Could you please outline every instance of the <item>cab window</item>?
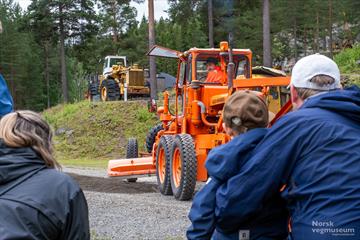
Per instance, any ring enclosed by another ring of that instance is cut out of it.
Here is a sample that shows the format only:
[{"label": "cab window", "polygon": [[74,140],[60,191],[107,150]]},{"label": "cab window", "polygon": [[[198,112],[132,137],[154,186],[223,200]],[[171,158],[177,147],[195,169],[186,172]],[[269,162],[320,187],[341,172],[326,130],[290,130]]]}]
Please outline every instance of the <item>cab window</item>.
[{"label": "cab window", "polygon": [[185,79],[186,73],[186,62],[181,62],[180,65],[179,80],[178,84],[180,88],[181,86],[182,88]]},{"label": "cab window", "polygon": [[112,67],[114,65],[121,65],[125,66],[125,64],[124,59],[120,58],[112,58],[110,59],[110,63],[109,67]]},{"label": "cab window", "polygon": [[192,79],[192,55],[191,55],[188,57],[187,64],[188,65],[186,70],[187,76],[186,81],[187,79],[187,83],[191,83]]},{"label": "cab window", "polygon": [[249,64],[247,58],[242,56],[243,57],[239,57],[238,62],[236,74],[236,78],[248,78],[250,77],[249,72]]},{"label": "cab window", "polygon": [[[198,80],[204,82],[207,80],[208,71],[207,68],[207,61],[210,57],[211,58],[218,61],[215,64],[216,68],[219,72],[221,59],[222,57],[225,63],[225,69],[226,69],[229,59],[228,55],[225,55],[221,57],[218,55],[199,55],[196,60],[196,80]],[[249,78],[250,76],[249,62],[247,57],[245,55],[241,55],[237,54],[239,55],[233,55],[233,61],[235,65],[235,76],[238,78]]]},{"label": "cab window", "polygon": [[196,63],[196,79],[201,81],[205,81],[208,73],[207,70],[206,64],[207,64],[206,60],[197,60]]},{"label": "cab window", "polygon": [[220,69],[220,60],[219,55],[214,55],[202,54],[198,56],[196,60],[196,80],[198,80],[202,82],[204,82],[207,80],[208,74],[209,73],[208,70],[207,66],[208,62],[208,59],[212,59],[216,67],[216,69]]}]

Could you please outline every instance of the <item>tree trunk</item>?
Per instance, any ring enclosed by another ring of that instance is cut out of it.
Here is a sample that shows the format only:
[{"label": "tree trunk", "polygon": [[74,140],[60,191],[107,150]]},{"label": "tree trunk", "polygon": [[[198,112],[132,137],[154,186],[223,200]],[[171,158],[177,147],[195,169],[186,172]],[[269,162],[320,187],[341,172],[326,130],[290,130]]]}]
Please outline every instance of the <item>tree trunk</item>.
[{"label": "tree trunk", "polygon": [[314,38],[315,42],[315,48],[317,53],[319,53],[319,11],[317,8],[316,13],[316,29],[315,40]]},{"label": "tree trunk", "polygon": [[298,53],[297,38],[297,19],[298,18],[294,17],[294,24],[293,28],[294,36],[294,53],[295,61],[299,60],[298,59]]},{"label": "tree trunk", "polygon": [[267,67],[272,67],[271,50],[271,45],[270,26],[270,5],[269,0],[263,0],[263,65]]},{"label": "tree trunk", "polygon": [[50,89],[49,72],[49,43],[47,40],[44,45],[45,63],[45,74],[44,74],[46,86],[47,102],[47,108],[50,108],[51,103],[50,102]]},{"label": "tree trunk", "polygon": [[[112,10],[113,26],[113,41],[115,44],[119,41],[117,25],[118,23],[117,24],[116,14],[117,4],[116,0],[114,0],[111,2],[112,6]],[[116,55],[117,53],[115,52],[114,54]]]},{"label": "tree trunk", "polygon": [[[149,49],[151,49],[155,44],[155,30],[154,11],[154,2],[153,0],[149,0],[148,2],[149,18],[149,45]],[[150,71],[150,75],[151,95],[151,99],[157,99],[157,90],[156,71],[156,66],[155,57],[150,56],[149,59]]]},{"label": "tree trunk", "polygon": [[332,14],[333,16],[332,10],[333,12],[332,5],[332,0],[328,0],[328,4],[329,16],[328,15],[329,19],[329,24],[328,28],[329,34],[329,48],[330,58],[333,58],[333,48],[332,44],[333,46],[332,30]]},{"label": "tree trunk", "polygon": [[307,53],[307,46],[308,48],[307,43],[307,30],[305,26],[304,29],[304,54],[306,57]]},{"label": "tree trunk", "polygon": [[209,46],[212,48],[214,48],[214,41],[213,24],[213,4],[212,0],[208,0],[208,17],[209,33]]},{"label": "tree trunk", "polygon": [[61,72],[62,92],[63,96],[63,100],[66,104],[69,100],[68,89],[68,85],[66,71],[65,51],[65,43],[64,45],[65,37],[64,27],[63,12],[63,7],[60,2],[59,7],[59,20],[60,40],[60,58]]}]

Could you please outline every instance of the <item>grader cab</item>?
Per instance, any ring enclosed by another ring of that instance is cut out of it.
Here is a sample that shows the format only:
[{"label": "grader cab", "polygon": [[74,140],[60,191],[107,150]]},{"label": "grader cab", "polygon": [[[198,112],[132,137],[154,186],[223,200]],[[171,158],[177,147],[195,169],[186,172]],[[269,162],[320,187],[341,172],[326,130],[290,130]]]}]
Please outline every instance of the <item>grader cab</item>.
[{"label": "grader cab", "polygon": [[[192,48],[184,53],[157,46],[152,49],[148,54],[152,56],[174,58],[178,59],[178,71],[175,89],[175,99],[169,99],[169,92],[164,92],[164,106],[157,109],[161,124],[154,127],[148,135],[147,144],[149,156],[138,158],[137,149],[135,155],[128,155],[128,159],[111,160],[108,165],[108,175],[114,177],[119,176],[128,178],[140,175],[147,175],[156,174],[160,192],[165,195],[172,195],[179,200],[188,200],[192,198],[194,192],[196,181],[206,181],[208,176],[205,166],[205,162],[209,151],[213,148],[229,141],[229,136],[225,134],[222,128],[222,111],[225,101],[233,92],[243,89],[250,89],[258,91],[269,101],[279,101],[277,109],[271,109],[275,116],[271,124],[283,114],[290,110],[291,104],[280,98],[282,87],[289,85],[289,77],[281,76],[261,77],[253,78],[251,62],[252,52],[247,49],[229,49],[227,42],[222,42],[219,49],[206,49]],[[221,79],[217,82],[208,82],[207,62],[209,58],[216,59],[218,72]],[[134,148],[134,144],[130,144],[128,149]],[[169,106],[174,102],[174,107]]]},{"label": "grader cab", "polygon": [[128,97],[137,96],[148,96],[150,92],[149,88],[146,86],[146,82],[144,76],[144,70],[137,65],[137,63],[127,68],[126,57],[122,56],[106,56],[104,63],[103,73],[100,77],[99,87],[100,97],[102,101],[113,101],[123,99]]}]

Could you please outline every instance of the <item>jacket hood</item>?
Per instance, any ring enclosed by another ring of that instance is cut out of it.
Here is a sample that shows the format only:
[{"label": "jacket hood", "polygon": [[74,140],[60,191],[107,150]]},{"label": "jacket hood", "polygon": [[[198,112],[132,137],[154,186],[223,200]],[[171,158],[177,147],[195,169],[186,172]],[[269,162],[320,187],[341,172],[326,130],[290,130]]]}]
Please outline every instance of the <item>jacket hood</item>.
[{"label": "jacket hood", "polygon": [[211,177],[215,177],[219,180],[224,181],[233,175],[237,174],[242,165],[250,158],[249,154],[251,155],[252,151],[263,138],[269,129],[263,128],[256,128],[258,129],[253,129],[232,139],[231,141],[226,144],[222,145],[211,150],[206,161],[205,165],[208,171],[208,173]]},{"label": "jacket hood", "polygon": [[0,117],[1,117],[13,111],[13,100],[9,91],[6,83],[4,79],[0,73]]},{"label": "jacket hood", "polygon": [[360,122],[360,88],[356,86],[353,86],[348,88],[341,90],[330,91],[330,92],[319,94],[312,97],[305,101],[301,108],[320,108],[334,112],[335,112],[342,116],[357,121],[355,122]]},{"label": "jacket hood", "polygon": [[23,177],[35,171],[45,168],[45,163],[36,153],[33,149],[29,148],[11,148],[5,145],[2,139],[0,139],[0,186],[7,183]]}]

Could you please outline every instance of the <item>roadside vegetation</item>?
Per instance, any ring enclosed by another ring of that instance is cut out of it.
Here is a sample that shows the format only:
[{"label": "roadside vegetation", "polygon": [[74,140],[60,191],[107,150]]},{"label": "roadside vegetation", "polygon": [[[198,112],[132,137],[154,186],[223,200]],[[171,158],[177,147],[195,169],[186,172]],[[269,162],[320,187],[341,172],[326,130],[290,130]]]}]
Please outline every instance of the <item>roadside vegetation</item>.
[{"label": "roadside vegetation", "polygon": [[340,53],[336,55],[334,59],[339,66],[340,70],[341,73],[346,85],[356,84],[356,85],[360,86],[360,44],[356,44],[353,48],[346,49],[344,50]]}]

